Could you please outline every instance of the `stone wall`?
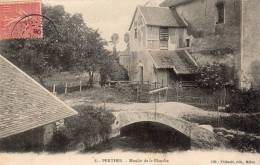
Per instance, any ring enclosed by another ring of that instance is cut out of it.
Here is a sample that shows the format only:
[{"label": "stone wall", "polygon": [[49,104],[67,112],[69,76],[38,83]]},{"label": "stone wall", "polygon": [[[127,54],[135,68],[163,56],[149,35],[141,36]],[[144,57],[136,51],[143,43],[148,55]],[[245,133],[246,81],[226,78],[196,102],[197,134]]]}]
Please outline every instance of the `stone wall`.
[{"label": "stone wall", "polygon": [[51,140],[52,139],[55,128],[55,124],[53,123],[54,124],[50,124],[40,127],[21,133],[4,138],[0,140],[0,151],[21,152],[30,152],[34,151],[35,152],[42,151],[46,148],[45,147]]},{"label": "stone wall", "polygon": [[176,9],[179,15],[185,20],[188,25],[188,33],[193,37],[192,46],[192,51],[196,52],[197,51],[210,49],[217,49],[229,47],[235,51],[239,51],[240,27],[240,0],[222,0],[225,5],[225,24],[216,24],[217,20],[217,10],[216,5],[219,0],[197,0],[192,3],[189,3],[185,5],[178,6]]},{"label": "stone wall", "polygon": [[241,35],[240,30],[240,10],[241,4],[240,0],[222,0],[225,5],[225,22],[222,24],[216,24],[217,20],[217,11],[216,4],[221,1],[215,0],[196,0],[191,3],[184,4],[176,7],[177,13],[185,20],[188,25],[187,33],[191,39],[191,47],[190,51],[192,55],[197,61],[199,64],[210,63],[214,62],[214,61],[228,64],[230,66],[237,66],[237,71],[239,68],[239,61],[235,61],[236,57],[240,57],[240,39]]},{"label": "stone wall", "polygon": [[242,8],[243,12],[242,19],[242,37],[243,39],[241,43],[242,43],[242,52],[240,60],[241,64],[241,74],[240,78],[241,82],[241,87],[247,88],[252,85],[256,88],[260,89],[260,35],[259,31],[260,27],[260,9],[259,0],[243,0],[243,4]]},{"label": "stone wall", "polygon": [[10,136],[6,138],[0,140],[0,150],[6,152],[6,151],[11,152],[25,152],[38,151],[42,151],[43,149],[43,130],[41,126],[40,128],[38,128],[31,130],[15,135]]}]

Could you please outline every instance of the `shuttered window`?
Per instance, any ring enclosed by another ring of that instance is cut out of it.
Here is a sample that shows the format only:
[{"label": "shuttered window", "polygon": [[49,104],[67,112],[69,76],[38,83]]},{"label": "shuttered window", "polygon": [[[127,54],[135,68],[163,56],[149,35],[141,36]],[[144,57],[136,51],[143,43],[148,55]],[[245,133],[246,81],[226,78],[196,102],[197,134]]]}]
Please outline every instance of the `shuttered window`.
[{"label": "shuttered window", "polygon": [[160,44],[160,49],[168,49],[168,44],[169,36],[169,32],[168,28],[160,28],[159,34]]}]

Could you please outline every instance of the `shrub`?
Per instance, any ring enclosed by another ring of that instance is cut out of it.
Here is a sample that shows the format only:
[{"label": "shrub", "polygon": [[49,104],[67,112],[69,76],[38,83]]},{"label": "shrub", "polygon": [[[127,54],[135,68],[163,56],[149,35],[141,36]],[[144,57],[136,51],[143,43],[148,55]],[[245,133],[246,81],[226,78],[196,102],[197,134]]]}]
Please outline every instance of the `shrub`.
[{"label": "shrub", "polygon": [[110,134],[111,130],[111,126],[114,122],[114,116],[109,112],[101,108],[95,108],[92,106],[85,106],[84,105],[73,107],[78,111],[79,115],[75,116],[65,119],[64,123],[65,127],[55,132],[53,138],[50,143],[46,146],[46,150],[50,152],[66,152],[67,150],[76,149],[79,144],[83,144],[84,148],[93,146],[107,139]]},{"label": "shrub", "polygon": [[199,86],[205,88],[209,88],[213,90],[217,90],[218,89],[223,88],[227,81],[226,78],[225,73],[228,67],[223,64],[213,63],[214,64],[209,64],[202,66],[199,67],[197,73],[196,81],[197,81]]},{"label": "shrub", "polygon": [[51,141],[47,144],[46,149],[47,151],[52,152],[65,152],[67,149],[68,143],[69,145],[70,140],[65,134],[60,131],[56,131],[58,132],[55,132]]},{"label": "shrub", "polygon": [[78,116],[75,116],[65,120],[66,130],[66,135],[72,139],[73,143],[79,143],[83,142],[88,148],[88,146],[90,147],[98,141],[107,139],[111,131],[111,125],[113,124],[114,120],[114,116],[109,112],[101,108],[95,108],[91,106],[75,106],[77,107],[73,107],[79,112]]},{"label": "shrub", "polygon": [[241,112],[250,113],[259,111],[258,106],[259,99],[259,95],[256,91],[252,89],[248,90],[243,90],[235,89],[231,91],[230,106],[229,112]]},{"label": "shrub", "polygon": [[201,125],[210,125],[214,127],[223,127],[227,129],[230,129],[243,131],[249,133],[251,133],[260,134],[260,114],[247,114],[249,115],[242,114],[244,115],[236,114],[232,114],[228,116],[219,116],[221,117],[215,116],[207,116],[191,115],[187,115],[183,117],[186,121],[197,123]]}]

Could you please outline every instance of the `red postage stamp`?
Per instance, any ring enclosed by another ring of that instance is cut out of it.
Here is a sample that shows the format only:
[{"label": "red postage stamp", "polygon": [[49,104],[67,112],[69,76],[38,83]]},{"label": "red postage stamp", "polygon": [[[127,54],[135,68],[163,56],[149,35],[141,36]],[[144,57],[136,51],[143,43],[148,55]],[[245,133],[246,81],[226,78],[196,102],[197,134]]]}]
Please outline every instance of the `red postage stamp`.
[{"label": "red postage stamp", "polygon": [[42,27],[41,7],[41,3],[40,0],[32,0],[14,1],[10,1],[6,0],[0,2],[0,39],[12,39],[33,38],[42,38],[43,34]]}]

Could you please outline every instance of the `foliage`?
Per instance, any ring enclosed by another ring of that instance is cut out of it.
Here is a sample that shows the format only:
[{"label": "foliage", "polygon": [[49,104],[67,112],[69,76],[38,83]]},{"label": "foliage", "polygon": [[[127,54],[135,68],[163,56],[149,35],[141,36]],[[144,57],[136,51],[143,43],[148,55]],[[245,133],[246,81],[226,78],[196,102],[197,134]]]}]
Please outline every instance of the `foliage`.
[{"label": "foliage", "polygon": [[88,27],[85,23],[81,14],[77,14],[71,15],[65,11],[63,6],[50,6],[42,5],[42,14],[50,19],[54,23],[55,27],[47,20],[43,19],[43,39],[18,39],[2,41],[1,45],[2,45],[0,52],[19,67],[26,71],[30,74],[38,76],[41,82],[44,76],[50,75],[50,73],[60,71],[81,71],[83,70],[89,72],[90,78],[90,83],[92,83],[93,74],[98,68],[98,66],[102,64],[102,61],[105,57],[106,53],[104,46],[106,43],[100,36],[98,32]]},{"label": "foliage", "polygon": [[58,131],[54,133],[52,140],[48,143],[46,147],[46,151],[51,152],[65,152],[70,141],[68,137],[63,133],[60,131]]},{"label": "foliage", "polygon": [[258,138],[253,137],[249,135],[246,135],[242,136],[235,136],[230,142],[232,147],[237,149],[241,152],[245,152],[260,153],[260,139]]},{"label": "foliage", "polygon": [[74,117],[68,118],[70,119],[65,120],[65,124],[68,132],[68,136],[75,142],[81,142],[85,143],[85,145],[90,146],[92,145],[88,142],[93,142],[94,144],[93,140],[97,137],[101,137],[103,140],[107,139],[111,131],[111,126],[114,121],[114,116],[109,112],[101,108],[95,108],[91,106],[75,106],[77,107],[73,107],[78,111],[79,115]]},{"label": "foliage", "polygon": [[114,56],[107,56],[107,57],[99,71],[100,71],[100,82],[101,86],[105,85],[106,84],[108,79],[110,79],[114,81],[125,81],[129,80],[128,73],[128,72],[119,62],[118,57]]},{"label": "foliage", "polygon": [[238,130],[248,132],[246,133],[251,133],[260,134],[260,114],[241,114],[237,113],[239,114],[222,115],[218,116],[211,115],[213,116],[207,116],[191,115],[187,115],[183,117],[186,120],[190,122],[193,122],[197,123],[201,125],[210,125],[214,127],[220,128],[222,127],[228,129]]},{"label": "foliage", "polygon": [[202,66],[199,67],[197,72],[198,74],[196,80],[201,87],[205,88],[209,88],[213,90],[217,90],[218,89],[223,88],[227,80],[226,81],[225,74],[225,69],[226,71],[225,65],[216,63],[214,63],[211,65],[209,64]]},{"label": "foliage", "polygon": [[244,90],[235,89],[231,91],[231,96],[229,112],[242,112],[247,113],[258,112],[259,110],[259,99],[260,97],[256,90],[252,90],[254,89]]}]

